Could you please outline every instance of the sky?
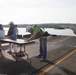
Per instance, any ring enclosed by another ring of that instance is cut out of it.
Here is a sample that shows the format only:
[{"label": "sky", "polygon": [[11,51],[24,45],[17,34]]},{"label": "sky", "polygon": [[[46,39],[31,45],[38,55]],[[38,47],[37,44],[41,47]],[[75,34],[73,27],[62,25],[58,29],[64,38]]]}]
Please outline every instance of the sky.
[{"label": "sky", "polygon": [[76,0],[0,0],[0,23],[4,24],[8,24],[11,20],[12,21],[16,24],[33,24],[48,23],[76,23]]}]

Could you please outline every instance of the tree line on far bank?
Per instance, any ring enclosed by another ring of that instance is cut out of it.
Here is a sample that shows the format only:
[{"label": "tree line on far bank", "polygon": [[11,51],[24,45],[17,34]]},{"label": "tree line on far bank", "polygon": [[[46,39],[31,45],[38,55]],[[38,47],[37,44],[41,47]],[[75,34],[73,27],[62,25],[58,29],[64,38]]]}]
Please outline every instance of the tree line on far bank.
[{"label": "tree line on far bank", "polygon": [[[76,24],[66,23],[45,23],[41,24],[35,24],[42,28],[60,28],[60,29],[73,27],[76,26]],[[29,25],[35,25],[33,24],[16,24],[17,26],[21,28],[21,27],[24,28]],[[3,25],[3,27],[9,27],[9,25]]]}]

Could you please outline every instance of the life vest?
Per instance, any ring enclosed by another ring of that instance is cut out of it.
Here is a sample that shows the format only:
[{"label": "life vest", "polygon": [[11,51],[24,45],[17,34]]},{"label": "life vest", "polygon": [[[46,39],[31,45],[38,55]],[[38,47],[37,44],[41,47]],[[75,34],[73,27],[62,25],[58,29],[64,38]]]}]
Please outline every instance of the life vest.
[{"label": "life vest", "polygon": [[7,36],[11,36],[12,35],[14,31],[13,32],[14,28],[15,27],[10,27],[8,32]]},{"label": "life vest", "polygon": [[[35,38],[36,39],[41,38],[43,34],[43,32],[40,27],[39,27],[35,25],[33,29],[33,33],[31,34],[36,34]],[[36,30],[36,33],[35,32]]]}]

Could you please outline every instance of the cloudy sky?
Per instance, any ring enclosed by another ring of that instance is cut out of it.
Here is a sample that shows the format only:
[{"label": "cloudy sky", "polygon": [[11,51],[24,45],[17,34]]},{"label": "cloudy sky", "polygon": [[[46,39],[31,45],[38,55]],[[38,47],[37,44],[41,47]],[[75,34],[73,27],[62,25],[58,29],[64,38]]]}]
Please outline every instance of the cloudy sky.
[{"label": "cloudy sky", "polygon": [[0,23],[4,24],[8,24],[11,20],[12,21],[17,24],[21,24],[25,23],[26,24],[41,23],[76,23],[76,0],[0,0]]}]

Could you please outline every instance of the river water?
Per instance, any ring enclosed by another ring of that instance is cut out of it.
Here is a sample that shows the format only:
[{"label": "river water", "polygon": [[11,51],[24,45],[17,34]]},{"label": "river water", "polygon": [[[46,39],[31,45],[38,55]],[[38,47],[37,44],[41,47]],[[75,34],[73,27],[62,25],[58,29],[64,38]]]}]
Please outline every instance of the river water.
[{"label": "river water", "polygon": [[[44,31],[49,31],[47,32],[52,35],[56,35],[69,36],[76,36],[71,29],[60,29],[48,28],[44,28]],[[21,35],[26,35],[31,33],[27,32],[26,33],[26,28],[18,28],[18,34]],[[6,34],[7,36],[8,28],[4,28],[5,32],[5,36]]]}]

